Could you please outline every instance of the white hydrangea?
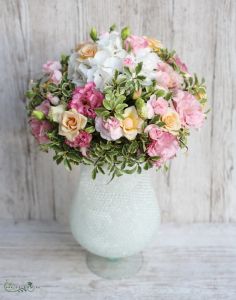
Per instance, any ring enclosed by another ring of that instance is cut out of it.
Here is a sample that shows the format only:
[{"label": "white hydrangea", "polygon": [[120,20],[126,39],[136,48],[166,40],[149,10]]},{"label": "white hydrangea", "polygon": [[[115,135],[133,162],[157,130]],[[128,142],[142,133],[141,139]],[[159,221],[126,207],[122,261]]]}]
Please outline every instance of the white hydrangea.
[{"label": "white hydrangea", "polygon": [[80,61],[78,55],[75,51],[71,56],[69,61],[68,72],[68,78],[72,80],[77,86],[81,86],[88,82],[92,81],[96,84],[96,88],[97,88],[103,91],[105,83],[109,82],[112,78],[116,69],[121,72],[122,72],[124,66],[123,62],[125,58],[132,55],[133,57],[134,65],[136,65],[140,62],[143,61],[143,66],[141,74],[147,78],[145,84],[149,85],[151,82],[151,80],[155,78],[155,68],[160,61],[161,61],[157,54],[152,53],[150,48],[141,49],[135,54],[131,54],[126,51],[122,46],[122,40],[118,32],[114,31],[110,33],[106,32],[100,36],[97,42],[98,50],[93,58],[89,58],[85,60]]}]

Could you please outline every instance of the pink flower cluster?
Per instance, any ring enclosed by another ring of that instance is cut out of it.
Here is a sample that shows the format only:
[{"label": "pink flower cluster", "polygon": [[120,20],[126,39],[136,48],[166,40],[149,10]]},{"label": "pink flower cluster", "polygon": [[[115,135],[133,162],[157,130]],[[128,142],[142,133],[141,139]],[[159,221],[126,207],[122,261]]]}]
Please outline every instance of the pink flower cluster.
[{"label": "pink flower cluster", "polygon": [[175,156],[179,148],[179,145],[176,137],[173,135],[160,129],[156,125],[152,124],[153,125],[148,125],[145,130],[145,131],[149,136],[151,140],[151,142],[148,147],[147,150],[148,155],[151,157],[157,156],[160,157],[155,164],[158,168],[159,167],[167,161]]},{"label": "pink flower cluster", "polygon": [[122,135],[122,130],[120,126],[120,122],[115,117],[111,117],[106,120],[100,117],[96,117],[95,121],[95,125],[96,131],[100,132],[101,137],[104,139],[109,140],[107,141],[115,140],[119,139],[123,134]]},{"label": "pink flower cluster", "polygon": [[154,117],[154,115],[164,115],[166,112],[168,108],[168,103],[164,98],[160,97],[158,98],[154,95],[153,94],[147,102],[147,108],[148,118],[150,119]]},{"label": "pink flower cluster", "polygon": [[125,48],[127,51],[131,49],[131,50],[135,53],[140,49],[148,47],[148,41],[143,37],[132,35],[130,35],[125,41]]},{"label": "pink flower cluster", "polygon": [[205,117],[202,107],[198,100],[191,94],[185,91],[179,90],[175,93],[175,97],[173,98],[175,107],[180,117],[180,118],[182,125],[188,128],[200,128],[203,124]]},{"label": "pink flower cluster", "polygon": [[43,70],[45,74],[49,75],[50,80],[56,85],[60,83],[62,78],[62,74],[60,70],[61,70],[61,66],[60,62],[56,61],[47,61],[47,63],[43,65]]},{"label": "pink flower cluster", "polygon": [[156,80],[157,78],[157,83],[161,86],[167,89],[176,89],[180,88],[182,83],[183,83],[183,79],[181,75],[174,71],[174,70],[171,66],[164,62],[162,62],[158,64],[157,69],[157,75]]},{"label": "pink flower cluster", "polygon": [[[46,120],[39,120],[33,117],[31,119],[30,117],[29,123],[31,128],[31,132],[38,142],[38,143],[43,144],[48,142],[49,140],[46,133],[52,129],[52,126],[50,122]],[[49,101],[48,100],[44,100],[41,104],[36,107],[35,106],[35,110],[43,112],[45,116],[47,116],[49,111],[50,105]]]},{"label": "pink flower cluster", "polygon": [[180,69],[180,71],[187,73],[188,71],[188,69],[185,63],[183,63],[179,57],[180,56],[175,55],[174,58],[174,60],[176,64]]},{"label": "pink flower cluster", "polygon": [[78,87],[74,90],[72,99],[69,105],[70,108],[74,108],[80,113],[90,118],[95,118],[96,114],[94,109],[100,107],[102,104],[104,97],[104,96],[101,92],[96,89],[95,88],[95,82],[91,82],[86,84],[86,85],[82,87]]},{"label": "pink flower cluster", "polygon": [[71,147],[78,148],[76,147],[84,148],[88,148],[90,145],[92,139],[92,135],[90,133],[81,130],[78,135],[77,135],[73,141],[66,140],[66,144],[70,146]]},{"label": "pink flower cluster", "polygon": [[34,137],[35,137],[39,144],[44,144],[48,142],[49,140],[47,136],[48,130],[49,132],[52,128],[52,127],[51,123],[46,120],[38,120],[34,118],[32,118],[29,120],[30,128],[31,126],[31,131]]}]

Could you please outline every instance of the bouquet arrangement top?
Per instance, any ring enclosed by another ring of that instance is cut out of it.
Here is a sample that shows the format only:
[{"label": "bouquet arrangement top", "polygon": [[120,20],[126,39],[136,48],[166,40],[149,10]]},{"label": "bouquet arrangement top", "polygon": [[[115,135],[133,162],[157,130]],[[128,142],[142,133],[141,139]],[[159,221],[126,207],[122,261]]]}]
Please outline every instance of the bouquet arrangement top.
[{"label": "bouquet arrangement top", "polygon": [[128,27],[117,33],[113,25],[109,31],[98,35],[97,31],[93,28],[90,33],[91,41],[80,44],[74,49],[71,55],[62,55],[60,61],[49,61],[43,65],[43,74],[41,78],[32,83],[31,89],[27,91],[29,123],[32,133],[44,151],[51,149],[56,153],[53,158],[59,165],[62,161],[67,168],[71,170],[73,164],[88,164],[93,165],[92,177],[95,178],[98,172],[111,174],[112,178],[124,174],[141,173],[143,169],[167,167],[166,163],[175,156],[178,150],[187,146],[187,139],[191,128],[201,128],[206,117],[205,105],[207,101],[206,88],[203,80],[199,81],[196,75],[191,75],[186,66],[173,51],[168,51],[158,40],[144,36],[132,35]]}]

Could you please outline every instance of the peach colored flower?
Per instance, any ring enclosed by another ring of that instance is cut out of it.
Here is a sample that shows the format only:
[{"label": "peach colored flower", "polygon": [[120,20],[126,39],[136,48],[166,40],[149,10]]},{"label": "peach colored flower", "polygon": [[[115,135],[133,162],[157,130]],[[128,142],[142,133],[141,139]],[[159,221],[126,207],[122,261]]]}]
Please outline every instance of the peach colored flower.
[{"label": "peach colored flower", "polygon": [[87,43],[81,44],[76,47],[76,50],[79,56],[79,58],[83,60],[86,59],[94,57],[97,51],[97,45],[94,43],[89,43],[91,42]]},{"label": "peach colored flower", "polygon": [[157,51],[161,49],[159,48],[163,48],[163,47],[162,43],[158,40],[154,38],[149,37],[145,37],[146,41],[147,39],[148,45],[149,47],[155,51],[159,52]]},{"label": "peach colored flower", "polygon": [[127,139],[131,140],[135,139],[136,135],[141,132],[143,121],[138,115],[137,111],[135,107],[136,106],[132,106],[127,108],[124,110],[123,118],[120,122],[120,126],[121,126],[123,130],[123,134]]},{"label": "peach colored flower", "polygon": [[85,128],[87,122],[87,118],[79,113],[74,109],[70,109],[72,110],[66,111],[62,114],[62,116],[59,127],[59,135],[65,136],[69,141],[73,141],[76,136],[78,135],[80,130]]},{"label": "peach colored flower", "polygon": [[168,109],[166,113],[163,115],[161,119],[165,124],[164,128],[168,131],[172,133],[173,134],[177,134],[177,132],[181,127],[181,123],[179,115],[176,111],[172,109]]}]

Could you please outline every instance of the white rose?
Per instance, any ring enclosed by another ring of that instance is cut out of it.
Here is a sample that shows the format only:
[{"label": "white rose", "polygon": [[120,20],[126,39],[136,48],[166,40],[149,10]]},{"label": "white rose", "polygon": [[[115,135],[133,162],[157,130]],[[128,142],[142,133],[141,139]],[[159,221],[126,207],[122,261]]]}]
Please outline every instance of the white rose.
[{"label": "white rose", "polygon": [[55,106],[51,106],[49,110],[49,115],[48,113],[49,118],[53,120],[55,122],[59,123],[62,117],[63,112],[64,114],[65,109],[64,105],[60,104],[62,105]]}]

